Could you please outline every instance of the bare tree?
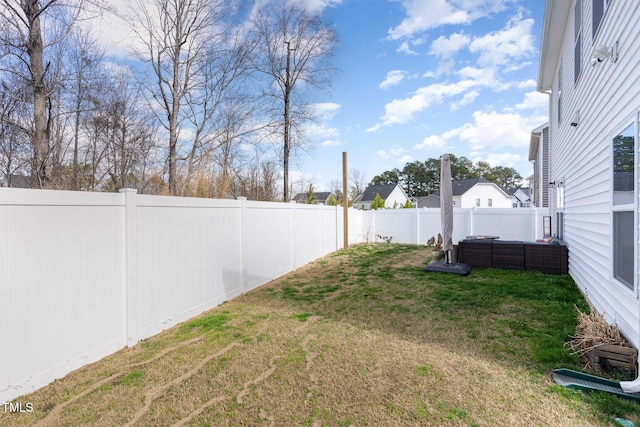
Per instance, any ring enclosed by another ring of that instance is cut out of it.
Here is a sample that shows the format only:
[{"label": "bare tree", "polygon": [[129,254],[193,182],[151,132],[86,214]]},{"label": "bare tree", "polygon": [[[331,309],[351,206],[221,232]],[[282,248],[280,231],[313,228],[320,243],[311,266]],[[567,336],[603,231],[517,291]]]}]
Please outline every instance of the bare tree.
[{"label": "bare tree", "polygon": [[363,194],[366,188],[366,181],[364,173],[360,170],[356,168],[349,169],[349,181],[351,182],[350,191],[350,195],[351,201],[355,200],[359,196]]},{"label": "bare tree", "polygon": [[51,105],[50,92],[46,81],[46,77],[50,64],[45,57],[45,49],[61,40],[68,34],[83,4],[83,0],[78,0],[70,4],[55,0],[1,0],[4,11],[0,15],[0,25],[3,29],[2,34],[2,56],[14,58],[5,62],[0,71],[18,75],[27,82],[31,90],[31,100],[33,120],[29,135],[33,149],[31,165],[32,173],[37,186],[42,187],[48,179],[47,160],[49,153],[49,144],[51,119],[50,112]]},{"label": "bare tree", "polygon": [[16,86],[10,88],[4,81],[0,89],[0,170],[4,176],[7,185],[11,187],[13,176],[26,172],[31,158],[31,148],[28,138],[28,134],[21,123],[22,118],[26,115],[24,110],[25,104],[19,101],[21,97],[15,94],[20,91]]},{"label": "bare tree", "polygon": [[332,180],[329,185],[329,190],[334,194],[336,198],[336,202],[341,203],[343,199],[343,184],[341,180]]},{"label": "bare tree", "polygon": [[103,93],[96,106],[87,114],[87,118],[83,121],[88,142],[85,146],[85,164],[90,164],[96,179],[92,186],[114,191],[127,187],[144,188],[150,164],[154,159],[156,142],[155,137],[155,129],[150,125],[146,105],[142,100],[141,91],[130,70],[123,67],[114,70],[108,80],[108,90]]},{"label": "bare tree", "polygon": [[86,167],[81,164],[81,156],[83,122],[86,122],[87,115],[98,107],[100,97],[106,86],[107,74],[103,70],[104,51],[90,35],[87,31],[78,30],[73,33],[73,43],[68,52],[67,61],[71,69],[68,87],[68,99],[70,114],[72,118],[72,162],[70,189],[75,190],[80,189],[80,171]]},{"label": "bare tree", "polygon": [[150,89],[154,100],[161,106],[158,117],[168,133],[169,137],[168,163],[169,187],[172,195],[178,194],[178,159],[180,130],[184,120],[183,107],[189,101],[188,97],[198,91],[205,82],[202,73],[208,47],[217,40],[221,30],[219,25],[225,9],[224,0],[136,0],[134,18],[131,22],[133,29],[145,47],[137,52],[139,58],[150,65],[156,82],[156,88]]},{"label": "bare tree", "polygon": [[229,36],[228,41],[216,46],[212,45],[206,53],[200,69],[202,85],[188,95],[188,102],[185,114],[194,135],[190,148],[185,154],[186,165],[185,186],[189,183],[196,173],[210,172],[211,162],[217,160],[220,165],[220,175],[216,192],[217,198],[229,193],[230,167],[240,141],[255,130],[248,126],[250,118],[256,107],[255,97],[249,95],[245,89],[245,82],[248,72],[248,55],[253,47],[239,38]]},{"label": "bare tree", "polygon": [[273,6],[266,8],[252,20],[255,30],[255,36],[263,50],[254,60],[255,68],[269,77],[272,81],[268,86],[273,89],[274,83],[277,90],[269,93],[280,105],[279,113],[284,120],[276,120],[277,127],[281,132],[283,139],[282,159],[283,163],[283,200],[289,201],[289,163],[292,146],[292,131],[301,130],[303,122],[309,118],[308,99],[305,95],[305,89],[327,89],[332,68],[329,61],[336,42],[335,32],[323,24],[317,16],[312,16],[296,6],[287,6],[280,8]]}]

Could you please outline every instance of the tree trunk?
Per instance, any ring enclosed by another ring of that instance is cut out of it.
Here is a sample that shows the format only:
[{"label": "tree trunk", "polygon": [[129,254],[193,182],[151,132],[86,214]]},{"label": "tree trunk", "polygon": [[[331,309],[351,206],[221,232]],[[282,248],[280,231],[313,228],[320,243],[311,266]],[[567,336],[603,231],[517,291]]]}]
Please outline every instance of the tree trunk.
[{"label": "tree trunk", "polygon": [[33,90],[34,107],[33,111],[34,117],[34,127],[32,141],[34,152],[32,164],[32,177],[41,189],[47,181],[47,161],[49,146],[49,133],[47,111],[47,96],[45,84],[45,69],[43,61],[43,43],[40,22],[40,6],[38,1],[22,0],[22,6],[29,24],[29,31],[27,51],[30,61],[30,68]]}]

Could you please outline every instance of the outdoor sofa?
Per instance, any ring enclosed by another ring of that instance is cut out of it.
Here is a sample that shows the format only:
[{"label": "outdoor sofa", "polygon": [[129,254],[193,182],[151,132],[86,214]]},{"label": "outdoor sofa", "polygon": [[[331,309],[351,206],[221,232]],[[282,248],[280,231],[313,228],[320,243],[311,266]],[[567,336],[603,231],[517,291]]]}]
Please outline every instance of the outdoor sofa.
[{"label": "outdoor sofa", "polygon": [[458,262],[466,263],[479,268],[498,268],[528,270],[538,271],[549,274],[568,274],[568,249],[565,243],[556,239],[542,242],[506,241],[501,240],[479,239],[466,239],[459,242],[457,252]]}]

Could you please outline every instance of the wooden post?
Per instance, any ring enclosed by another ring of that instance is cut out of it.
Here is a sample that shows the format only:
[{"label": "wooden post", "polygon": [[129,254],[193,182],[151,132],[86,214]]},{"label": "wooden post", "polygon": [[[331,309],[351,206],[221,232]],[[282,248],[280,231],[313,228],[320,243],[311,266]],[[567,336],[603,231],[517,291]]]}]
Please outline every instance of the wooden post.
[{"label": "wooden post", "polygon": [[347,152],[342,152],[343,174],[343,243],[343,250],[347,251],[348,247],[348,203],[349,205],[348,196],[348,185],[347,156]]}]

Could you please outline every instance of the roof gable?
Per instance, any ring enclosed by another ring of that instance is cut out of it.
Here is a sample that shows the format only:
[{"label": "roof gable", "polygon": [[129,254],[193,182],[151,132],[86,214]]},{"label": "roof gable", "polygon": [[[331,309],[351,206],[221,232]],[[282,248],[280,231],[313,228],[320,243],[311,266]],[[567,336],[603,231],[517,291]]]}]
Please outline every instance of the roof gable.
[{"label": "roof gable", "polygon": [[[472,178],[462,180],[452,181],[452,186],[453,196],[462,196],[477,184],[489,184],[493,185],[508,196],[509,195],[505,189],[491,181],[484,178]],[[440,191],[438,190],[432,194],[435,195],[440,196]]]},{"label": "roof gable", "polygon": [[[326,202],[332,193],[333,192],[314,192],[313,194],[316,202]],[[297,193],[295,197],[291,200],[298,202],[305,203],[308,201],[308,193],[303,192],[301,193]]]},{"label": "roof gable", "polygon": [[373,201],[377,193],[383,199],[387,199],[388,197],[399,184],[384,184],[382,185],[372,185],[368,186],[362,196],[361,201],[364,202]]}]

